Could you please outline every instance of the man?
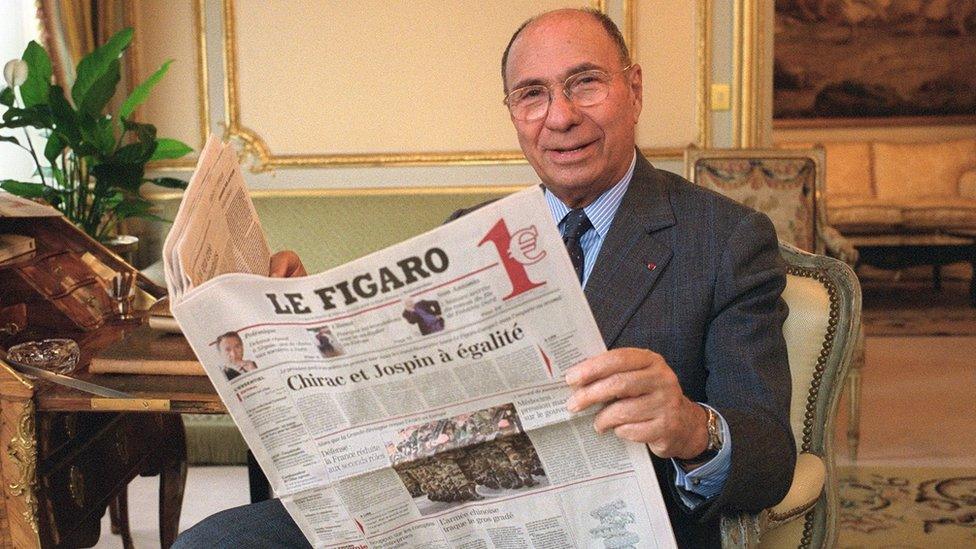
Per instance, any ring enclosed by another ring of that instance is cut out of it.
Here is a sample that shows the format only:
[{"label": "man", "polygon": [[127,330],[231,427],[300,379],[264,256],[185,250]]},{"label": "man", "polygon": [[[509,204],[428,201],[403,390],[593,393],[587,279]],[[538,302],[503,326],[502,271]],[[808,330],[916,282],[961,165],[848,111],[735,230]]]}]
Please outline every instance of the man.
[{"label": "man", "polygon": [[442,331],[445,326],[439,303],[434,300],[421,300],[415,303],[410,297],[403,300],[404,309],[402,316],[408,323],[417,325],[422,336]]},{"label": "man", "polygon": [[256,370],[257,368],[256,363],[251,360],[243,360],[243,342],[238,333],[234,331],[230,331],[221,335],[216,339],[215,343],[221,355],[226,361],[222,371],[228,380],[232,380],[244,373]]},{"label": "man", "polygon": [[[642,70],[631,62],[619,29],[601,13],[583,10],[560,10],[539,15],[515,32],[501,63],[507,103],[523,152],[543,182],[548,202],[566,240],[591,308],[610,351],[580,363],[566,374],[574,393],[566,405],[573,411],[604,404],[594,421],[595,429],[648,445],[678,542],[683,547],[718,547],[720,512],[756,511],[777,503],[788,489],[796,459],[788,418],[790,382],[782,325],[787,313],[781,294],[786,281],[772,225],[766,217],[664,171],[655,170],[635,148],[635,132],[642,105]],[[227,530],[259,519],[236,510],[211,520],[210,528]],[[285,276],[304,271],[293,253],[276,256],[272,274]],[[262,512],[279,512],[278,524],[289,522],[278,505],[266,504]]]}]

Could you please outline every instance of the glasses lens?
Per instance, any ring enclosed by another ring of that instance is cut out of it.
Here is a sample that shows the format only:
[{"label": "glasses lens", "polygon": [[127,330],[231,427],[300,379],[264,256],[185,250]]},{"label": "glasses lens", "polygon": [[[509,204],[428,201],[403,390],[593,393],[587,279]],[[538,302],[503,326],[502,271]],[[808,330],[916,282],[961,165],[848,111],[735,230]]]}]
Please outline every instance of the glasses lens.
[{"label": "glasses lens", "polygon": [[606,99],[609,92],[610,84],[610,75],[602,71],[596,70],[592,70],[579,73],[571,77],[566,83],[566,88],[572,101],[580,106],[592,106]]},{"label": "glasses lens", "polygon": [[512,116],[518,120],[533,120],[544,116],[548,106],[549,98],[549,92],[547,87],[539,85],[540,86],[529,86],[513,91],[508,97],[507,102]]}]

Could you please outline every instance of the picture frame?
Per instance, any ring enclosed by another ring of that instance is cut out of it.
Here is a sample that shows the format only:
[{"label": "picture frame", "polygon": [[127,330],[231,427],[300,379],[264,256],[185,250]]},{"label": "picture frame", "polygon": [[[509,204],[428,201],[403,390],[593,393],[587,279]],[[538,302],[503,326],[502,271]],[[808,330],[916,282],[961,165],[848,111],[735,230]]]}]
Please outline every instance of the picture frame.
[{"label": "picture frame", "polygon": [[775,0],[773,119],[776,128],[976,124],[976,0],[855,1],[851,0]]}]

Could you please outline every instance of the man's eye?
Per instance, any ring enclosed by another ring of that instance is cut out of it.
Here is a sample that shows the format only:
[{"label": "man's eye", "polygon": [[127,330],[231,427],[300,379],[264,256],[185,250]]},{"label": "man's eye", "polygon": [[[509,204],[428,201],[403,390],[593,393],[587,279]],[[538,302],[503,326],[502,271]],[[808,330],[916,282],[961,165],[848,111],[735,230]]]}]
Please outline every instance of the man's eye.
[{"label": "man's eye", "polygon": [[588,85],[598,84],[604,81],[602,75],[595,73],[584,73],[579,75],[575,78],[573,82],[573,86]]},{"label": "man's eye", "polygon": [[531,100],[539,98],[543,96],[546,92],[546,90],[539,88],[532,88],[523,91],[520,98],[522,100]]}]

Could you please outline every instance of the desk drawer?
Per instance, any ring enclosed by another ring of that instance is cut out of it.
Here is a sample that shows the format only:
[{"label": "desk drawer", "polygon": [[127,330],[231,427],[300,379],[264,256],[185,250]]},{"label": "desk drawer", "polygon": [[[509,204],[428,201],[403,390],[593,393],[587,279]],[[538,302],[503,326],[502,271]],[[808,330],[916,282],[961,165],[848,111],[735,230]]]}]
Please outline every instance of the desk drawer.
[{"label": "desk drawer", "polygon": [[96,277],[90,268],[76,255],[66,251],[62,251],[41,257],[29,264],[23,266],[18,269],[26,279],[45,296],[49,298],[55,298],[70,292],[79,286],[96,281]]},{"label": "desk drawer", "polygon": [[120,414],[104,413],[39,413],[38,418],[38,456],[39,462],[43,463],[50,460],[56,462],[60,460],[56,454],[64,455],[72,449],[84,445],[101,430],[108,426],[111,422],[120,420]]},{"label": "desk drawer", "polygon": [[100,520],[113,494],[135,476],[154,448],[159,447],[158,430],[152,416],[129,414],[110,420],[107,427],[97,432],[94,438],[78,447],[70,443],[56,454],[61,460],[45,462],[39,477],[42,495],[41,520],[47,523],[51,545],[70,547],[89,546],[97,541]]}]

